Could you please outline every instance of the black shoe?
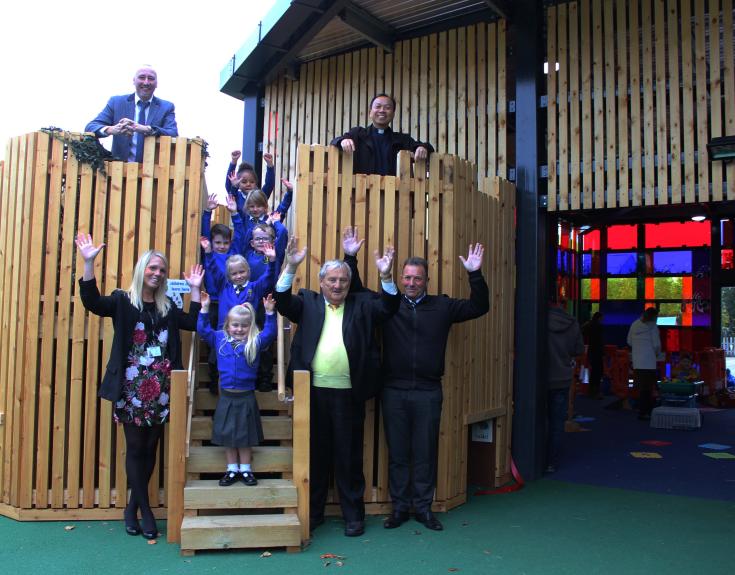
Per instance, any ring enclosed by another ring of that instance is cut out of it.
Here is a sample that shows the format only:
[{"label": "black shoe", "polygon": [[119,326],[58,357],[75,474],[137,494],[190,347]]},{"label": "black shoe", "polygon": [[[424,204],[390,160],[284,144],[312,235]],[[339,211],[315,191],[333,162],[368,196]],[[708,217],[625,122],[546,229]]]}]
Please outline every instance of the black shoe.
[{"label": "black shoe", "polygon": [[230,486],[240,480],[240,476],[239,472],[233,471],[227,471],[223,477],[219,481],[219,486]]},{"label": "black shoe", "polygon": [[415,516],[416,521],[422,523],[426,528],[437,531],[443,530],[443,526],[441,522],[437,519],[431,511],[429,511],[422,513],[416,513]]},{"label": "black shoe", "polygon": [[310,518],[309,525],[310,531],[314,530],[321,525],[324,524],[325,520],[323,516],[317,516],[319,517],[314,517]]},{"label": "black shoe", "polygon": [[156,523],[154,518],[151,518],[150,521],[151,525],[146,529],[146,522],[144,518],[143,524],[144,526],[142,531],[142,535],[145,539],[150,540],[156,539],[159,534]]},{"label": "black shoe", "polygon": [[365,530],[364,521],[347,521],[345,524],[344,535],[350,537],[354,537],[363,535]]},{"label": "black shoe", "polygon": [[389,529],[393,529],[398,527],[404,523],[409,519],[409,513],[406,511],[393,511],[390,516],[385,519],[383,524],[384,528]]},{"label": "black shoe", "polygon": [[133,536],[137,536],[141,534],[141,529],[137,519],[136,518],[134,522],[130,522],[126,521],[125,526],[125,530],[128,535]]},{"label": "black shoe", "polygon": [[241,473],[241,479],[244,484],[248,486],[254,486],[258,484],[257,480],[254,476],[252,472],[246,471]]}]

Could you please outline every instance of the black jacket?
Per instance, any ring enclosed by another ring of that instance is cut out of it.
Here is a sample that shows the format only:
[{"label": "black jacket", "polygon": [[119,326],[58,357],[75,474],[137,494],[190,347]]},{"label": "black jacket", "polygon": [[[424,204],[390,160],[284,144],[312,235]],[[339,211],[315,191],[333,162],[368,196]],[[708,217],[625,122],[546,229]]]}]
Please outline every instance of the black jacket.
[{"label": "black jacket", "polygon": [[[358,126],[350,129],[347,133],[333,139],[330,144],[339,147],[343,139],[352,139],[355,144],[355,149],[353,163],[353,173],[372,174],[379,173],[375,156],[375,152],[372,134],[375,129],[372,125],[367,128]],[[385,132],[391,136],[391,155],[394,161],[390,162],[388,172],[384,175],[395,175],[395,157],[400,150],[407,150],[413,152],[419,147],[424,146],[430,155],[435,150],[430,144],[414,140],[410,135],[394,131],[389,127]]]},{"label": "black jacket", "polygon": [[[400,293],[393,295],[383,292],[379,299],[368,292],[362,293],[350,293],[346,299],[342,326],[343,338],[348,357],[353,396],[359,400],[367,400],[379,391],[380,382],[379,371],[379,351],[374,332],[376,326],[383,323],[396,312],[400,303]],[[290,290],[285,292],[273,291],[278,312],[299,326],[292,341],[289,374],[296,370],[311,370],[312,362],[320,339],[325,317],[325,300],[323,294],[302,288],[294,298]]]},{"label": "black jacket", "polygon": [[[383,372],[386,386],[408,389],[432,389],[441,385],[441,379],[444,373],[446,345],[452,324],[467,321],[481,316],[489,311],[489,289],[481,270],[468,273],[470,288],[470,299],[451,298],[445,295],[437,296],[427,294],[415,307],[403,296],[398,312],[382,326],[383,354]],[[352,270],[351,290],[363,289],[354,257],[345,257]]]},{"label": "black jacket", "polygon": [[573,378],[575,366],[575,357],[584,353],[585,348],[580,326],[575,318],[559,307],[551,307],[548,311],[548,354],[547,381],[549,389],[554,389],[568,387]]},{"label": "black jacket", "polygon": [[[98,391],[98,396],[113,402],[118,401],[122,395],[123,380],[127,366],[127,359],[131,346],[134,329],[139,317],[139,310],[130,303],[127,292],[117,289],[108,296],[101,296],[95,279],[86,281],[79,279],[81,301],[86,309],[99,316],[112,318],[114,333],[112,347],[104,376]],[[183,369],[181,351],[179,329],[195,331],[201,303],[191,302],[188,314],[178,309],[172,301],[171,308],[167,317],[168,327],[167,353],[173,369]]]}]

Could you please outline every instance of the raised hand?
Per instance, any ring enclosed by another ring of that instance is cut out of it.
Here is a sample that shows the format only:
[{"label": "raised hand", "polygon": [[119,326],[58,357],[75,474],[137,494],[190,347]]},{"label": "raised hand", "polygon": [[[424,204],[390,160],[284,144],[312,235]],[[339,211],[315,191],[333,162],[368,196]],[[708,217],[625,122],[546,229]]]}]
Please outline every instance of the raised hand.
[{"label": "raised hand", "polygon": [[395,251],[395,249],[391,246],[387,246],[382,257],[376,249],[374,252],[375,264],[380,274],[381,280],[388,280],[392,275],[392,267]]},{"label": "raised hand", "polygon": [[237,175],[236,171],[232,171],[228,176],[228,181],[229,179],[231,186],[236,189],[239,185],[241,179],[242,178]]},{"label": "raised hand", "polygon": [[346,139],[341,140],[340,145],[343,151],[348,152],[346,153],[351,153],[355,151],[355,145],[353,140],[349,138],[344,138]]},{"label": "raised hand", "polygon": [[211,300],[209,294],[206,292],[200,292],[201,311],[205,313],[209,312],[209,307]]},{"label": "raised hand", "polygon": [[281,181],[282,185],[286,187],[289,191],[293,190],[293,184],[288,180],[284,178],[281,178]]},{"label": "raised hand", "polygon": [[263,154],[263,159],[268,167],[273,167],[274,165],[274,156],[270,153],[267,153]]},{"label": "raised hand", "polygon": [[191,267],[189,275],[184,274],[184,278],[188,285],[192,288],[200,288],[202,284],[205,273],[204,267],[200,264],[196,264]]},{"label": "raised hand", "polygon": [[352,227],[348,226],[343,230],[342,239],[342,244],[345,254],[352,256],[356,255],[362,247],[365,240],[358,237],[358,231],[357,227]]},{"label": "raised hand", "polygon": [[428,156],[428,151],[425,147],[421,146],[418,146],[414,152],[414,159],[417,160],[422,160],[427,158]]},{"label": "raised hand", "polygon": [[273,298],[272,293],[268,293],[262,300],[264,308],[266,313],[270,314],[274,312],[276,307],[276,303]]},{"label": "raised hand", "polygon": [[236,164],[240,157],[241,156],[241,152],[239,150],[235,150],[231,152],[231,162],[232,164]]},{"label": "raised hand", "polygon": [[272,225],[276,221],[280,222],[281,220],[281,216],[280,212],[276,211],[274,211],[270,213],[266,222],[268,225]]},{"label": "raised hand", "polygon": [[234,196],[228,193],[227,195],[226,193],[226,205],[228,210],[231,214],[235,214],[237,211],[237,205],[236,200]]},{"label": "raised hand", "polygon": [[467,258],[460,256],[459,257],[467,271],[470,272],[476,271],[481,268],[484,251],[484,247],[479,243],[474,245],[470,244]]},{"label": "raised hand", "polygon": [[269,242],[262,244],[260,251],[263,255],[267,257],[270,262],[271,262],[276,260],[276,252],[273,243]]},{"label": "raised hand", "polygon": [[80,232],[75,239],[78,250],[85,262],[92,262],[105,246],[104,242],[98,246],[94,245],[92,238],[90,234],[85,234]]},{"label": "raised hand", "polygon": [[216,194],[209,194],[207,199],[206,210],[211,212],[212,211],[216,209],[219,204]]},{"label": "raised hand", "polygon": [[299,250],[298,245],[298,238],[291,236],[287,245],[285,256],[285,260],[292,274],[305,258],[307,253],[307,246]]}]

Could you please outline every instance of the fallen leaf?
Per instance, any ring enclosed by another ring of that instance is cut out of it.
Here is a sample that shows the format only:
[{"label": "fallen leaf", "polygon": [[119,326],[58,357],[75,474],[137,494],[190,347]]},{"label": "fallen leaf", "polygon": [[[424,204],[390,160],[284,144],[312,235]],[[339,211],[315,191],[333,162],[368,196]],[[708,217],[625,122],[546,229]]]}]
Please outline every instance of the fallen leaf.
[{"label": "fallen leaf", "polygon": [[460,569],[456,568],[453,567],[448,569],[449,572],[455,572],[460,571],[458,570]]},{"label": "fallen leaf", "polygon": [[336,566],[341,567],[344,565],[343,561],[337,561],[335,564]]},{"label": "fallen leaf", "polygon": [[265,551],[259,556],[262,557],[271,557],[272,555],[273,554],[269,551]]},{"label": "fallen leaf", "polygon": [[63,528],[67,531],[70,531],[76,528],[75,527],[74,525],[68,525]]},{"label": "fallen leaf", "polygon": [[345,559],[345,557],[331,553],[325,553],[320,556],[321,559],[337,559],[341,560]]},{"label": "fallen leaf", "polygon": [[489,555],[491,554],[491,551],[489,550],[484,550],[483,553]]},{"label": "fallen leaf", "polygon": [[148,545],[155,545],[157,544],[157,540],[156,539],[152,539],[147,541]]}]

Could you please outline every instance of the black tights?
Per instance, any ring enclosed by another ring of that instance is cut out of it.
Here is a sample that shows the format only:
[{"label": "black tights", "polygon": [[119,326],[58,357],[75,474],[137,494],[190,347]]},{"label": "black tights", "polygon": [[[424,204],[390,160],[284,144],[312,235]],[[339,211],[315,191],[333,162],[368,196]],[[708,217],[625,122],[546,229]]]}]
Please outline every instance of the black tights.
[{"label": "black tights", "polygon": [[144,531],[152,531],[156,529],[155,520],[150,505],[148,493],[148,485],[156,463],[156,454],[158,442],[162,432],[162,425],[147,427],[136,426],[131,424],[123,424],[126,441],[126,471],[128,483],[131,489],[130,499],[125,511],[126,522],[130,524],[137,520],[137,511],[141,511],[142,527]]}]

